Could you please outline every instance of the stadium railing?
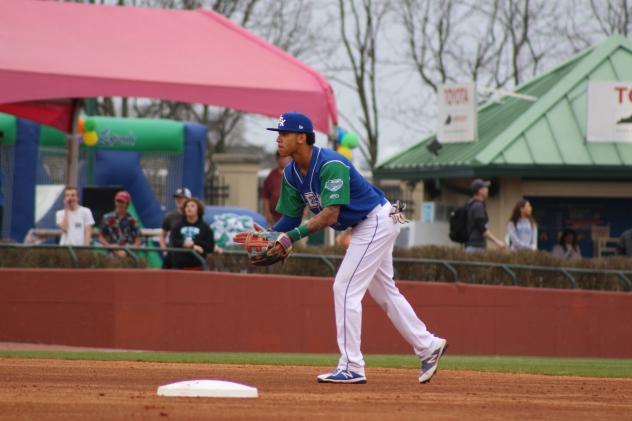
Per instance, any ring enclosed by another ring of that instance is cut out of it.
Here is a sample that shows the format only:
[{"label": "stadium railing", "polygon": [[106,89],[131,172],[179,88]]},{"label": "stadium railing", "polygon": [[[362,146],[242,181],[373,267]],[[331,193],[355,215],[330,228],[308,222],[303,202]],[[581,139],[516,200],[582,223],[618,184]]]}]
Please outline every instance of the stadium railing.
[{"label": "stadium railing", "polygon": [[102,246],[104,245],[81,246],[62,245],[52,244],[40,244],[34,245],[30,244],[10,243],[0,243],[0,250],[5,249],[12,249],[35,250],[40,249],[61,250],[65,250],[70,257],[73,268],[79,268],[79,259],[77,255],[77,251],[100,251],[105,253],[118,250],[122,250],[126,252],[128,256],[132,259],[133,263],[136,268],[147,268],[141,264],[141,259],[138,254],[152,252],[170,252],[187,253],[193,255],[200,263],[202,270],[209,271],[209,266],[206,260],[198,253],[192,249],[184,248],[167,248],[140,246],[116,245]]},{"label": "stadium railing", "polygon": [[[616,279],[621,291],[632,292],[632,271],[612,269],[599,269],[543,266],[499,263],[476,261],[465,261],[419,258],[406,258],[394,257],[395,277],[399,279],[398,272],[407,272],[401,268],[409,267],[408,274],[417,265],[427,266],[432,265],[441,267],[448,276],[440,276],[447,282],[486,283],[484,279],[475,279],[475,272],[471,269],[478,269],[491,278],[489,283],[499,284],[498,275],[491,275],[498,272],[509,278],[508,285],[525,286],[520,278],[541,279],[541,284],[536,286],[546,287],[547,281],[543,276],[534,276],[533,273],[550,274],[556,275],[556,281],[563,279],[567,288],[581,288],[577,277],[594,277],[594,283],[599,283],[599,278]],[[247,254],[241,250],[225,250],[220,254],[209,255],[214,267],[210,267],[207,260],[193,250],[184,248],[166,248],[142,246],[138,247],[128,246],[63,246],[52,244],[40,244],[0,243],[0,251],[4,248],[23,249],[50,249],[65,250],[71,258],[73,268],[80,267],[77,251],[86,250],[105,252],[124,249],[131,258],[135,267],[144,268],[138,254],[150,252],[170,252],[191,253],[200,263],[202,270],[206,271],[211,270],[229,272],[257,272],[261,273],[262,269],[247,264]],[[293,253],[291,261],[297,259],[317,262],[333,277],[343,258],[341,255],[326,255],[303,253]],[[240,258],[246,263],[240,264],[237,270],[224,262],[227,257]],[[263,273],[278,273],[279,268],[269,268]],[[411,276],[411,280],[417,280]]]},{"label": "stadium railing", "polygon": [[[405,279],[398,275],[398,267],[405,265],[435,265],[443,268],[450,276],[444,279],[449,282],[473,282],[467,277],[474,272],[468,269],[475,268],[487,270],[491,275],[494,271],[500,272],[509,278],[509,284],[515,286],[523,286],[520,275],[526,272],[558,275],[558,279],[563,279],[569,289],[580,288],[578,277],[584,276],[605,277],[616,279],[622,290],[627,292],[632,291],[632,271],[612,269],[600,269],[561,267],[497,263],[482,261],[466,261],[420,258],[408,258],[394,257],[393,261],[395,268],[395,277],[399,279]],[[339,255],[319,255],[304,253],[292,253],[292,259],[301,259],[316,260],[328,268],[330,275],[334,276],[343,256]],[[226,250],[224,255],[246,256],[245,251],[233,250]],[[540,286],[546,286],[544,280]],[[530,276],[535,279],[539,276]],[[480,281],[474,283],[485,283]]]}]

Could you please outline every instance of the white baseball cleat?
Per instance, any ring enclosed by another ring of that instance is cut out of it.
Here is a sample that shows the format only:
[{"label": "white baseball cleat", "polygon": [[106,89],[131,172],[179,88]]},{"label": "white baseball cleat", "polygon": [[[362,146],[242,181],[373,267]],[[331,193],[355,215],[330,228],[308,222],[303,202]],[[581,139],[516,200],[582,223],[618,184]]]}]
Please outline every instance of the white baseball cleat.
[{"label": "white baseball cleat", "polygon": [[439,339],[437,346],[429,356],[421,361],[421,370],[419,380],[420,383],[425,383],[429,382],[437,370],[439,361],[442,355],[446,352],[448,345],[447,340],[443,339]]}]

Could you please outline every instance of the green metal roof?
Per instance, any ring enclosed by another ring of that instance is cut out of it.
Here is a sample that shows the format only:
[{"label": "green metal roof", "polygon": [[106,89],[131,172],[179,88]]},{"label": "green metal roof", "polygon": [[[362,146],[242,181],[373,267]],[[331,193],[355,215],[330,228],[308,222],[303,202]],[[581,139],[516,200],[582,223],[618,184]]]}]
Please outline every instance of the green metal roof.
[{"label": "green metal roof", "polygon": [[615,81],[620,80],[632,81],[632,42],[622,36],[613,36],[600,45],[590,48],[545,74],[517,88],[515,92],[536,97],[536,102],[510,97],[487,103],[478,109],[478,141],[471,143],[444,143],[436,156],[426,146],[437,139],[435,133],[398,155],[378,165],[374,174],[376,178],[418,179],[442,177],[458,177],[512,175],[539,177],[584,178],[623,178],[632,179],[632,168],[625,167],[632,164],[632,144],[612,143],[586,143],[587,80]]}]

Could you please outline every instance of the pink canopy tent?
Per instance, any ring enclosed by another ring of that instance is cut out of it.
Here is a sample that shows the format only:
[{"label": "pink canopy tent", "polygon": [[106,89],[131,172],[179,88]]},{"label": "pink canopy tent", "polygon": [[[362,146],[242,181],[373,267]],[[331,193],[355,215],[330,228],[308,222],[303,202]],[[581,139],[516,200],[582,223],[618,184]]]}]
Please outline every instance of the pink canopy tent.
[{"label": "pink canopy tent", "polygon": [[107,96],[146,97],[216,105],[269,116],[277,116],[286,111],[301,111],[311,117],[317,130],[328,134],[337,122],[336,103],[331,87],[323,76],[298,60],[214,12],[200,9],[193,11],[122,7],[24,0],[1,0],[0,8],[0,111],[33,109],[28,105],[6,104],[42,100]]}]

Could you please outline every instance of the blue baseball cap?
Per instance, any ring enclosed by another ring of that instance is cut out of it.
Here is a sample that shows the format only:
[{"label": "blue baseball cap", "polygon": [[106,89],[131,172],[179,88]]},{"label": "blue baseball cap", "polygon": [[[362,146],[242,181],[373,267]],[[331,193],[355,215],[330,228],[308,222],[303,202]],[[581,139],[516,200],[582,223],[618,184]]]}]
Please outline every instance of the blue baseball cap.
[{"label": "blue baseball cap", "polygon": [[281,132],[311,133],[313,132],[313,126],[312,122],[309,117],[304,114],[297,112],[288,112],[283,114],[279,117],[278,124],[277,128],[267,128],[267,130]]}]

